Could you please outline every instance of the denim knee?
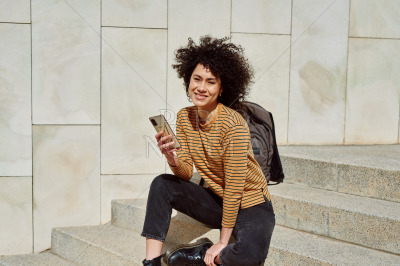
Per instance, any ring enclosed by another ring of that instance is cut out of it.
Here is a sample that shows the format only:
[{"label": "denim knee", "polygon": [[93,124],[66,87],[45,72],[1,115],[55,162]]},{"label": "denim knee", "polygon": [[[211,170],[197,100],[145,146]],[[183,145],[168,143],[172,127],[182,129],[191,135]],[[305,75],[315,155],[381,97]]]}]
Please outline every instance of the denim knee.
[{"label": "denim knee", "polygon": [[172,175],[168,174],[161,174],[159,175],[153,179],[153,180],[150,187],[150,191],[149,193],[157,192],[161,192],[162,191],[166,188],[166,182],[167,184],[168,180],[175,179],[176,177]]},{"label": "denim knee", "polygon": [[153,179],[150,187],[150,191],[158,190],[163,186],[164,180],[164,174],[160,174],[162,175],[159,175]]},{"label": "denim knee", "polygon": [[266,258],[266,252],[258,247],[257,243],[254,243],[254,245],[249,245],[242,243],[238,242],[230,244],[226,248],[221,251],[220,258],[223,266],[224,265],[250,266],[257,265],[262,265]]}]

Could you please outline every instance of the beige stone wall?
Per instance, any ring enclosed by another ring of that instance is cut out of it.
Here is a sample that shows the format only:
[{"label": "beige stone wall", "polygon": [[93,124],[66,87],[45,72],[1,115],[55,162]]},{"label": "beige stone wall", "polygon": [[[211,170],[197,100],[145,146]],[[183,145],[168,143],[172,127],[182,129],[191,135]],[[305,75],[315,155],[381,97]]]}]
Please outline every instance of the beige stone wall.
[{"label": "beige stone wall", "polygon": [[152,142],[154,131],[146,117],[164,112],[174,125],[176,111],[188,104],[182,85],[171,68],[174,50],[186,43],[188,36],[197,41],[199,36],[210,34],[217,37],[231,36],[233,42],[241,44],[255,69],[255,80],[249,100],[260,103],[274,114],[278,141],[280,145],[319,144],[380,144],[399,143],[400,71],[400,2],[396,0],[180,0],[39,0],[0,0],[0,229],[0,255],[39,252],[50,247],[51,227],[107,223],[110,219],[110,199],[145,197],[152,177],[167,170],[164,161]]}]

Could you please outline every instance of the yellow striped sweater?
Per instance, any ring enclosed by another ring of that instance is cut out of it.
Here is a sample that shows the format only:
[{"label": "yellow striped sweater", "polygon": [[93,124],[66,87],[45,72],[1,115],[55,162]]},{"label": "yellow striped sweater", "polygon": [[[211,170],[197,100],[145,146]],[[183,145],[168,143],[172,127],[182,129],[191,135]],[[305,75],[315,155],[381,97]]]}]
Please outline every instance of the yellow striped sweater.
[{"label": "yellow striped sweater", "polygon": [[223,208],[222,227],[234,227],[239,209],[243,209],[256,205],[265,201],[264,196],[270,201],[270,196],[265,178],[259,165],[254,158],[253,150],[251,146],[249,129],[246,122],[239,113],[219,103],[217,113],[212,121],[205,125],[201,125],[198,118],[197,107],[193,106],[184,108],[179,111],[177,117],[177,126],[176,130],[178,140],[182,146],[177,153],[179,160],[178,166],[169,166],[175,175],[185,180],[190,180],[193,174],[193,163],[201,176],[206,181],[213,192],[223,199]]}]

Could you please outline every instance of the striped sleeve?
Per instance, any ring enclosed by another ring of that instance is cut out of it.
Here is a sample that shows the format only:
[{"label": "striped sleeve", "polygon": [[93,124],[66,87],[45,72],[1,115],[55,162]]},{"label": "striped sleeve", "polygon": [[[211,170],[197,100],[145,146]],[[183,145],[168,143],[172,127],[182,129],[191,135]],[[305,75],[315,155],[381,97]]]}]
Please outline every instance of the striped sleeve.
[{"label": "striped sleeve", "polygon": [[172,172],[181,179],[189,181],[191,178],[193,174],[193,163],[188,147],[188,141],[182,126],[182,113],[181,110],[178,114],[176,130],[177,139],[180,144],[181,148],[177,151],[178,161],[178,165],[176,166],[169,165]]},{"label": "striped sleeve", "polygon": [[246,179],[247,163],[249,136],[249,130],[243,125],[235,125],[225,135],[223,142],[224,147],[223,160],[224,164],[225,186],[223,198],[223,208],[222,227],[234,227],[242,198],[242,196]]}]

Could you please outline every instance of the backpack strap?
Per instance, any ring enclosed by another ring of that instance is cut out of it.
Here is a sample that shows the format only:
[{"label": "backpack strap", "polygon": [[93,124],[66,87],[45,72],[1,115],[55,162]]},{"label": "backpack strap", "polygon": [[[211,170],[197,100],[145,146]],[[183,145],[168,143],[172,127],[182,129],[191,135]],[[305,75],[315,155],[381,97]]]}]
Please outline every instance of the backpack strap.
[{"label": "backpack strap", "polygon": [[273,156],[271,166],[271,171],[274,176],[276,176],[276,183],[274,184],[278,184],[282,182],[283,182],[284,176],[283,169],[282,171],[282,166],[278,150],[276,141],[275,128],[273,117],[272,113],[269,112],[273,128],[272,132],[274,141],[273,146],[274,151],[273,152]]}]

